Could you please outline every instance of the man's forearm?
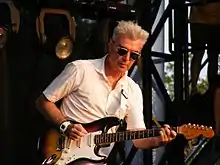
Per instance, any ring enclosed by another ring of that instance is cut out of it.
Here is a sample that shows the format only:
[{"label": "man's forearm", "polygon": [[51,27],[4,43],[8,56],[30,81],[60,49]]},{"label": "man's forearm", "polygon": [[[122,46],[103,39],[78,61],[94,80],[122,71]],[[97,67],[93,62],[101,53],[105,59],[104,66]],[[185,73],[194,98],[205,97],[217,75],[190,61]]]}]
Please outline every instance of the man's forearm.
[{"label": "man's forearm", "polygon": [[64,116],[62,114],[58,107],[53,103],[46,100],[46,99],[43,95],[41,96],[37,99],[36,104],[38,109],[46,119],[54,124],[54,125],[59,126],[62,122],[66,120]]},{"label": "man's forearm", "polygon": [[140,149],[150,149],[160,147],[160,141],[158,137],[154,137],[150,138],[147,138],[143,139],[133,140],[133,144],[136,145],[134,146]]}]

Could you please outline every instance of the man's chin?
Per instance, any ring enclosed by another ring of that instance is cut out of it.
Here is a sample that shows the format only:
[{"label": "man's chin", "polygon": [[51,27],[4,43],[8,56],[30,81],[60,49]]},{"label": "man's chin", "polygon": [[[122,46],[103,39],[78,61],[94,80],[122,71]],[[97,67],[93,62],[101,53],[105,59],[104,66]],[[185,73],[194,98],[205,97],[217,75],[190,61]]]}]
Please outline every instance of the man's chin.
[{"label": "man's chin", "polygon": [[125,67],[118,67],[118,71],[122,73],[125,73],[127,70],[127,66]]}]

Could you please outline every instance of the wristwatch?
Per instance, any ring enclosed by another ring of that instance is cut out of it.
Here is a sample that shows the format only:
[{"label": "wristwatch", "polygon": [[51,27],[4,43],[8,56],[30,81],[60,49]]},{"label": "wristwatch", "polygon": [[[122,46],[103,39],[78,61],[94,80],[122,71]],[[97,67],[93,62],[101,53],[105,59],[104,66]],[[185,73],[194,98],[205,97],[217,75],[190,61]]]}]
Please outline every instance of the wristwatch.
[{"label": "wristwatch", "polygon": [[60,131],[61,133],[65,133],[65,132],[67,129],[70,124],[71,126],[71,122],[69,121],[65,121],[61,123],[60,126]]}]

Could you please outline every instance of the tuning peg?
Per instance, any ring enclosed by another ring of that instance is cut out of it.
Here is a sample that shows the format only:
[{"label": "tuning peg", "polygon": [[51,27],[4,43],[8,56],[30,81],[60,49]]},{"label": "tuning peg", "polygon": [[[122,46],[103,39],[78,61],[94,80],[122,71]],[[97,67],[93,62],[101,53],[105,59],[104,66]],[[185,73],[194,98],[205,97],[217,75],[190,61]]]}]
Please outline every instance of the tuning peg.
[{"label": "tuning peg", "polygon": [[193,126],[196,126],[194,123]]},{"label": "tuning peg", "polygon": [[204,125],[201,125],[200,129],[201,128],[203,131],[205,129]]},{"label": "tuning peg", "polygon": [[209,128],[212,129],[211,125]]},{"label": "tuning peg", "polygon": [[191,123],[188,123],[188,125],[191,125]]}]

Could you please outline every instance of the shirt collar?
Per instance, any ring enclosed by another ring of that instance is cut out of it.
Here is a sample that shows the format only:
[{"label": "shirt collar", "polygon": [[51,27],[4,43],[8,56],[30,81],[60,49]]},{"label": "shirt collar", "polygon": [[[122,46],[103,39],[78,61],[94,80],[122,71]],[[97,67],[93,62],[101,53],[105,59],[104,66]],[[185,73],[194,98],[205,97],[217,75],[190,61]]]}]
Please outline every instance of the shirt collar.
[{"label": "shirt collar", "polygon": [[[95,70],[101,74],[106,77],[105,72],[105,61],[108,55],[107,53],[105,56],[99,59],[95,60],[94,67],[95,65]],[[125,74],[120,80],[124,79],[122,80],[126,79],[127,75],[128,75],[128,71],[127,70]]]},{"label": "shirt collar", "polygon": [[94,64],[95,70],[101,74],[105,75],[105,62],[107,55],[105,55],[105,56],[99,59],[95,60],[94,59]]}]

